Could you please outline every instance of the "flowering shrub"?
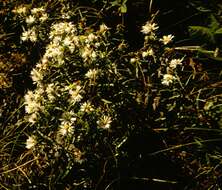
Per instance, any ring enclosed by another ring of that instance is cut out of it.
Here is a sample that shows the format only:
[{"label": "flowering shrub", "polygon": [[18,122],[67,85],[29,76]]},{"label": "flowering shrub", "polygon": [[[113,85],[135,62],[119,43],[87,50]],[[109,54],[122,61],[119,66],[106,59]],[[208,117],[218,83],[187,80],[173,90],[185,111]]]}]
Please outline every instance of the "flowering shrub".
[{"label": "flowering shrub", "polygon": [[[24,125],[22,144],[22,152],[20,160],[26,167],[22,170],[24,189],[28,183],[28,188],[48,187],[52,189],[59,188],[96,189],[101,178],[97,176],[101,173],[97,166],[101,163],[111,162],[109,169],[115,171],[107,177],[112,180],[116,178],[115,173],[118,168],[118,161],[127,156],[127,151],[121,149],[124,144],[132,133],[143,128],[149,128],[154,131],[180,128],[182,131],[187,125],[198,126],[211,126],[211,123],[204,123],[203,117],[209,118],[217,110],[217,118],[222,112],[215,106],[211,96],[206,95],[206,102],[201,106],[197,99],[201,96],[197,92],[202,86],[195,86],[196,83],[206,80],[205,75],[192,58],[174,45],[173,41],[175,37],[171,34],[162,35],[159,31],[159,26],[152,18],[141,27],[141,35],[144,35],[144,43],[142,49],[131,51],[123,35],[122,24],[111,28],[101,21],[91,24],[82,14],[74,16],[82,19],[72,19],[72,12],[61,11],[58,17],[49,12],[46,6],[31,8],[27,6],[19,6],[14,9],[15,17],[19,19],[24,26],[20,38],[22,46],[39,43],[43,45],[39,57],[30,73],[33,84],[33,88],[27,90],[24,96],[25,116],[16,124],[20,126]],[[108,190],[110,181],[104,183]],[[97,172],[96,176],[91,174]]]}]

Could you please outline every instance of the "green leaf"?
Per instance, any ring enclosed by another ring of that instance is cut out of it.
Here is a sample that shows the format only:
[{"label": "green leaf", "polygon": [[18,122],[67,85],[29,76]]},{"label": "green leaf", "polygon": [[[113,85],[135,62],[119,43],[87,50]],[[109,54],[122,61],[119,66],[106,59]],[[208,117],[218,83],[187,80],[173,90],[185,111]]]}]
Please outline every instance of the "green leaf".
[{"label": "green leaf", "polygon": [[211,14],[210,17],[210,22],[209,27],[212,31],[216,31],[220,26],[220,24],[217,20],[213,14]]},{"label": "green leaf", "polygon": [[189,31],[191,36],[195,38],[199,39],[205,42],[206,43],[213,43],[214,45],[215,41],[214,34],[212,30],[210,28],[202,26],[189,26]]},{"label": "green leaf", "polygon": [[122,4],[124,5],[121,5],[120,10],[121,13],[126,13],[127,12],[127,8],[126,4]]},{"label": "green leaf", "polygon": [[216,34],[222,34],[222,28],[220,28],[216,30],[215,33]]}]

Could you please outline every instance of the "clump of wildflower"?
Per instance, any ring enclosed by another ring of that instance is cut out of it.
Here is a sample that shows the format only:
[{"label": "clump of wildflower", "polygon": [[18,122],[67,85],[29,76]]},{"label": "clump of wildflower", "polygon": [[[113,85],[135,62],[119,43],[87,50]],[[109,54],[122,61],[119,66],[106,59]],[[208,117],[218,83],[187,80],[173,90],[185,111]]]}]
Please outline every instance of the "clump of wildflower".
[{"label": "clump of wildflower", "polygon": [[109,129],[112,121],[111,117],[104,115],[98,122],[97,120],[98,127],[104,129]]},{"label": "clump of wildflower", "polygon": [[24,98],[25,98],[25,103],[24,101],[25,106],[25,110],[28,115],[29,113],[28,120],[31,123],[35,123],[38,117],[38,113],[44,110],[43,103],[43,95],[44,91],[40,88],[38,88],[35,92],[35,93],[31,91],[28,91]]},{"label": "clump of wildflower", "polygon": [[176,65],[182,65],[182,59],[172,59],[169,64],[169,67],[173,69],[174,69],[178,66]]},{"label": "clump of wildflower", "polygon": [[33,135],[31,137],[30,135],[26,141],[26,148],[29,149],[33,148],[37,143],[36,137]]},{"label": "clump of wildflower", "polygon": [[85,60],[83,61],[91,60],[95,60],[97,56],[96,52],[91,48],[90,48],[86,46],[85,46],[83,50],[82,49],[82,54],[81,54],[83,59]]},{"label": "clump of wildflower", "polygon": [[165,35],[159,40],[165,45],[166,45],[171,42],[174,37],[174,36],[170,34],[171,35]]},{"label": "clump of wildflower", "polygon": [[88,102],[85,102],[81,105],[80,110],[82,112],[89,113],[93,111],[94,110],[90,102],[86,101]]},{"label": "clump of wildflower", "polygon": [[148,21],[143,27],[142,25],[142,30],[140,31],[144,34],[151,34],[159,28],[156,23],[153,23]]},{"label": "clump of wildflower", "polygon": [[65,121],[63,121],[59,127],[59,129],[58,133],[62,135],[63,136],[69,136],[73,134],[74,133],[74,129],[72,125],[72,123]]},{"label": "clump of wildflower", "polygon": [[68,35],[70,34],[74,34],[76,33],[76,29],[75,25],[74,25],[70,22],[58,22],[60,23],[56,23],[52,25],[50,35],[49,33],[49,38],[52,39],[56,36],[62,36],[64,34]]},{"label": "clump of wildflower", "polygon": [[162,81],[162,84],[168,86],[172,83],[174,83],[172,82],[176,79],[175,78],[173,75],[169,74],[164,74]]}]

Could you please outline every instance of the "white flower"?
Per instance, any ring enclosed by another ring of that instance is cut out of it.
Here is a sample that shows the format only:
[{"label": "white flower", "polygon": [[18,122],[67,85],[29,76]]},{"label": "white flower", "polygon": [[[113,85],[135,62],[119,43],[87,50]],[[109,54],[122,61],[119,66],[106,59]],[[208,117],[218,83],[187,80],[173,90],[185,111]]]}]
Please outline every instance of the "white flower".
[{"label": "white flower", "polygon": [[34,28],[30,29],[26,31],[23,32],[21,38],[22,41],[26,41],[29,40],[33,42],[35,42],[37,39],[37,35],[34,29],[32,29]]},{"label": "white flower", "polygon": [[182,65],[182,59],[172,59],[169,64],[169,67],[173,69],[174,69],[178,66],[176,65]]},{"label": "white flower", "polygon": [[148,56],[153,56],[154,54],[153,49],[149,49],[149,50],[142,52],[142,57],[144,58]]},{"label": "white flower", "polygon": [[28,31],[24,31],[22,34],[21,39],[23,41],[27,41],[29,38],[30,33]]},{"label": "white flower", "polygon": [[36,138],[33,134],[32,136],[28,137],[28,139],[26,141],[26,148],[29,149],[33,148],[37,143]]},{"label": "white flower", "polygon": [[31,11],[32,15],[33,14],[43,13],[45,11],[43,7],[39,7],[37,8],[33,8]]},{"label": "white flower", "polygon": [[141,32],[145,34],[149,34],[153,32],[159,28],[156,23],[152,23],[148,22],[143,26],[142,25],[142,29]]},{"label": "white flower", "polygon": [[81,91],[81,86],[77,85],[75,89],[76,90],[71,89],[70,88],[69,93],[71,96],[71,101],[75,103],[78,102],[80,102],[83,97],[82,96],[80,93]]},{"label": "white flower", "polygon": [[92,33],[90,33],[87,38],[89,42],[91,42],[97,39],[97,36]]},{"label": "white flower", "polygon": [[100,25],[100,27],[99,31],[101,34],[105,34],[105,32],[109,29],[105,24],[101,24],[103,25]]},{"label": "white flower", "polygon": [[43,90],[41,88],[37,88],[39,89],[35,91],[35,93],[32,91],[28,91],[26,95],[24,96],[25,102],[24,101],[25,107],[25,109],[26,113],[30,114],[34,113],[38,113],[38,112],[43,110],[42,101],[43,103]]},{"label": "white flower", "polygon": [[84,60],[85,61],[91,58],[91,59],[95,59],[97,56],[96,52],[89,48],[90,47],[85,46],[83,50],[81,56],[82,54],[82,57]]},{"label": "white flower", "polygon": [[31,77],[34,83],[39,84],[40,84],[43,79],[43,77],[44,77],[42,72],[38,69],[34,69],[36,68],[32,69],[31,73]]},{"label": "white flower", "polygon": [[163,38],[159,40],[165,45],[171,42],[174,37],[174,36],[170,34],[171,35],[165,35],[162,37]]},{"label": "white flower", "polygon": [[164,74],[162,81],[162,84],[167,86],[171,85],[169,84],[174,82],[172,81],[176,79],[175,78],[173,75],[169,74]]},{"label": "white flower", "polygon": [[48,18],[48,17],[47,13],[43,13],[39,19],[41,22],[45,22]]},{"label": "white flower", "polygon": [[28,122],[29,122],[33,124],[37,122],[38,118],[38,114],[36,113],[32,113],[32,114],[28,116]]},{"label": "white flower", "polygon": [[55,100],[57,95],[59,96],[60,95],[56,93],[58,93],[58,86],[56,84],[53,83],[49,84],[46,88],[46,92],[47,96],[50,101],[54,101]]},{"label": "white flower", "polygon": [[110,127],[110,125],[112,121],[111,117],[107,116],[104,115],[99,121],[97,121],[98,126],[101,128],[105,129],[109,129]]},{"label": "white flower", "polygon": [[89,113],[93,111],[94,110],[90,102],[85,102],[81,105],[80,110],[82,112],[84,112]]},{"label": "white flower", "polygon": [[138,60],[135,58],[131,58],[130,61],[130,63],[134,63]]},{"label": "white flower", "polygon": [[13,10],[14,13],[21,14],[25,14],[27,12],[27,8],[22,6],[18,7]]},{"label": "white flower", "polygon": [[90,79],[95,80],[98,74],[98,70],[96,69],[89,69],[89,70],[85,75],[85,77]]},{"label": "white flower", "polygon": [[58,130],[59,134],[61,134],[63,136],[72,135],[74,133],[74,129],[71,123],[69,122],[63,121],[60,126],[59,128],[59,132]]},{"label": "white flower", "polygon": [[27,24],[31,24],[35,22],[35,17],[31,15],[30,16],[26,18],[26,22]]}]

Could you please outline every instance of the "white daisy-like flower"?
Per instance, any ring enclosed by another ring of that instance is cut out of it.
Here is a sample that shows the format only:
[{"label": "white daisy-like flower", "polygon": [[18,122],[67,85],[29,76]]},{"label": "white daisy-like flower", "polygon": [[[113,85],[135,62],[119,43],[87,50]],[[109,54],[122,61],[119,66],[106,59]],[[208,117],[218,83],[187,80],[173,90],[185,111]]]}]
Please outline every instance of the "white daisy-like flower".
[{"label": "white daisy-like flower", "polygon": [[55,100],[57,96],[59,96],[58,92],[58,88],[59,88],[56,84],[52,83],[50,84],[46,87],[46,92],[47,96],[50,101],[54,101]]},{"label": "white daisy-like flower", "polygon": [[97,70],[99,69],[89,69],[87,73],[86,72],[85,77],[90,79],[95,80],[97,76],[99,71]]},{"label": "white daisy-like flower", "polygon": [[31,124],[35,124],[37,122],[38,118],[38,114],[35,112],[36,113],[32,113],[32,114],[28,116],[28,122],[33,123]]},{"label": "white daisy-like flower", "polygon": [[182,63],[183,59],[172,59],[169,64],[169,67],[173,69],[174,69],[178,66],[176,65],[182,65]]},{"label": "white daisy-like flower", "polygon": [[74,133],[74,129],[71,123],[69,122],[63,121],[60,126],[59,128],[59,132],[58,130],[59,134],[61,134],[63,136],[72,135]]},{"label": "white daisy-like flower", "polygon": [[142,52],[142,57],[144,58],[148,56],[153,56],[154,54],[154,53],[153,49],[150,48],[149,50]]},{"label": "white daisy-like flower", "polygon": [[22,41],[26,41],[29,40],[33,42],[37,41],[37,35],[34,29],[33,28],[26,31],[23,32],[21,38]]},{"label": "white daisy-like flower", "polygon": [[162,84],[168,86],[172,83],[174,83],[172,82],[176,79],[175,78],[173,75],[169,74],[164,74],[162,81]]},{"label": "white daisy-like flower", "polygon": [[33,8],[31,11],[32,14],[35,14],[42,13],[46,10],[42,7],[37,7],[39,8]]},{"label": "white daisy-like flower", "polygon": [[19,14],[25,14],[27,12],[27,8],[23,6],[18,6],[20,7],[15,8],[12,12]]},{"label": "white daisy-like flower", "polygon": [[26,22],[27,24],[31,24],[35,22],[35,20],[36,20],[34,16],[31,15],[26,18]]},{"label": "white daisy-like flower", "polygon": [[91,112],[94,110],[90,102],[86,101],[88,102],[85,102],[81,105],[80,110],[82,112],[90,113]]},{"label": "white daisy-like flower", "polygon": [[36,137],[33,135],[31,137],[30,135],[26,141],[26,148],[29,149],[33,148],[37,143]]},{"label": "white daisy-like flower", "polygon": [[104,115],[99,121],[97,121],[98,126],[103,129],[109,129],[112,122],[112,121],[111,117],[107,116]]},{"label": "white daisy-like flower", "polygon": [[42,79],[43,81],[43,77],[44,77],[42,72],[38,69],[34,68],[35,69],[32,69],[31,73],[31,77],[34,83],[39,84],[41,84]]},{"label": "white daisy-like flower", "polygon": [[148,21],[143,27],[142,25],[142,30],[140,31],[144,34],[148,34],[152,33],[159,28],[156,23],[152,23]]},{"label": "white daisy-like flower", "polygon": [[81,86],[77,85],[74,90],[72,89],[69,90],[69,94],[71,95],[71,101],[75,103],[78,102],[80,102],[82,99],[83,98],[81,94],[80,95],[81,90]]},{"label": "white daisy-like flower", "polygon": [[48,18],[48,14],[47,13],[43,13],[39,19],[41,22],[45,22]]},{"label": "white daisy-like flower", "polygon": [[159,40],[165,45],[171,42],[174,37],[174,36],[170,34],[171,35],[165,35]]},{"label": "white daisy-like flower", "polygon": [[90,33],[87,38],[88,42],[91,42],[97,39],[97,36],[92,33]]}]

